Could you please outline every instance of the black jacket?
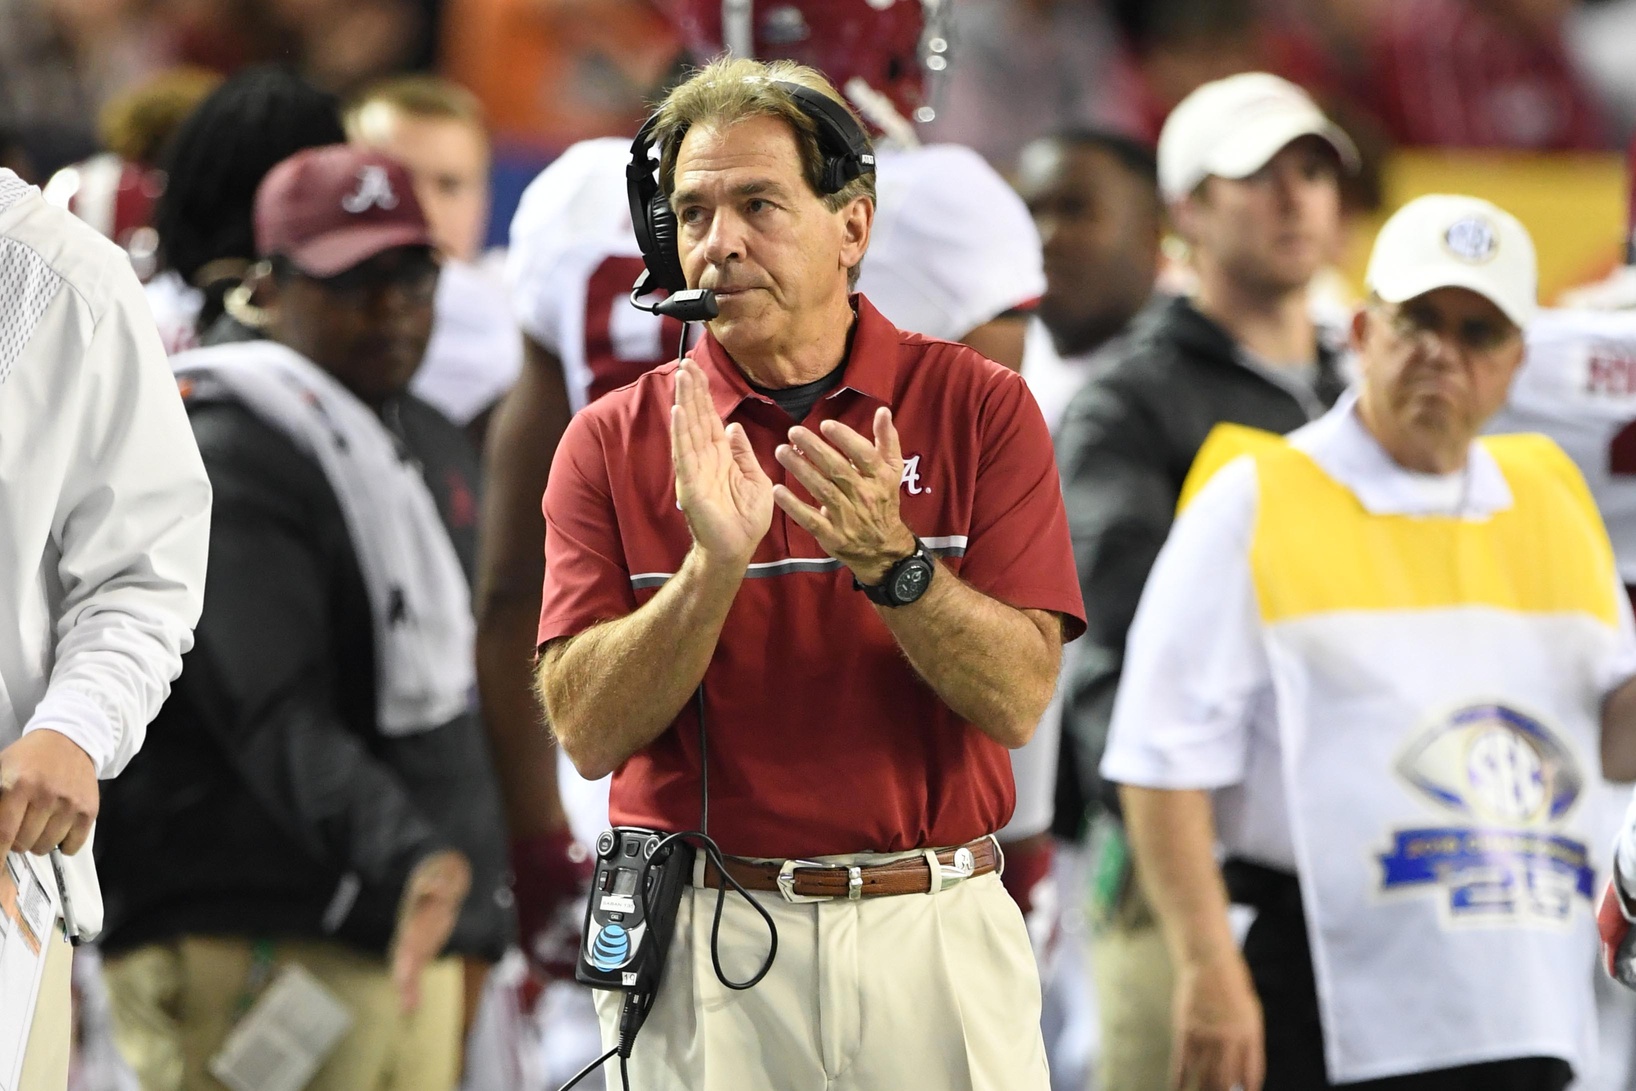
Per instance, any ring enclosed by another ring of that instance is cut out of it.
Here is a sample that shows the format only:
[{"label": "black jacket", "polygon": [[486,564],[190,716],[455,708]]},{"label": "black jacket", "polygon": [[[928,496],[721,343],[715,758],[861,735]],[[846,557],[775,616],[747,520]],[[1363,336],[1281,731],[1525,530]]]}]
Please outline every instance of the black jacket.
[{"label": "black jacket", "polygon": [[[498,959],[512,931],[504,879],[504,839],[498,791],[480,721],[470,713],[418,735],[390,738],[377,731],[374,634],[365,585],[339,503],[321,467],[280,432],[234,402],[190,403],[191,422],[213,486],[212,536],[203,614],[181,676],[150,730],[145,746],[119,778],[107,784],[96,846],[107,911],[106,947],[114,951],[183,934],[338,939],[370,953],[386,952],[407,873],[428,853],[452,846],[472,862],[473,886],[450,943],[451,951]],[[478,465],[462,432],[426,404],[406,395],[384,408],[383,417],[421,467],[469,578],[475,561]]]},{"label": "black jacket", "polygon": [[1217,423],[1232,422],[1286,434],[1322,414],[1345,389],[1333,350],[1320,343],[1315,391],[1249,364],[1231,336],[1184,299],[1159,300],[1138,316],[1114,359],[1073,398],[1060,425],[1056,443],[1073,546],[1089,624],[1065,692],[1063,757],[1058,782],[1058,833],[1071,837],[1090,802],[1113,803],[1097,775],[1124,655],[1125,642],[1146,578],[1168,533],[1184,479],[1206,436]]}]

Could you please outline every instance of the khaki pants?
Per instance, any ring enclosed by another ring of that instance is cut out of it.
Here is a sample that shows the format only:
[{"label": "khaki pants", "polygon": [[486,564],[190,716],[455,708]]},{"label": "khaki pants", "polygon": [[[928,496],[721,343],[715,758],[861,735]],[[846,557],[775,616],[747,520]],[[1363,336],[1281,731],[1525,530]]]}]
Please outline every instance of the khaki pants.
[{"label": "khaki pants", "polygon": [[1097,927],[1092,934],[1092,960],[1101,1025],[1102,1055],[1098,1062],[1102,1091],[1154,1091],[1168,1087],[1172,1032],[1173,972],[1160,927],[1134,875],[1130,879],[1111,920]]},{"label": "khaki pants", "polygon": [[[116,1043],[140,1080],[143,1091],[222,1091],[223,1085],[209,1074],[208,1062],[218,1052],[239,1015],[253,963],[252,944],[248,939],[190,936],[108,958],[105,967],[112,1004]],[[310,1083],[307,1091],[450,1091],[458,1081],[463,998],[462,965],[456,957],[435,961],[423,975],[420,1008],[404,1016],[385,961],[332,943],[287,941],[274,945],[274,966],[293,961],[311,973],[351,1011],[353,1026]]]},{"label": "khaki pants", "polygon": [[[778,927],[777,958],[765,980],[745,991],[724,988],[711,967],[710,936],[716,891],[695,888],[684,892],[664,979],[652,1011],[638,1036],[630,1064],[632,1091],[733,1091],[750,1087],[770,1091],[871,1091],[924,1088],[946,1091],[1047,1091],[1049,1083],[1040,1026],[1040,984],[1023,918],[995,874],[965,881],[941,893],[790,904],[774,893],[755,894]],[[722,970],[735,981],[754,974],[767,950],[766,925],[736,892],[728,891],[720,932]],[[614,1045],[623,992],[595,992],[606,1047]],[[608,1086],[619,1087],[617,1071],[609,1071]]]},{"label": "khaki pants", "polygon": [[72,948],[62,935],[60,924],[54,920],[48,936],[48,948],[43,977],[25,1050],[19,1091],[65,1091],[68,1079],[72,1039],[71,986]]}]

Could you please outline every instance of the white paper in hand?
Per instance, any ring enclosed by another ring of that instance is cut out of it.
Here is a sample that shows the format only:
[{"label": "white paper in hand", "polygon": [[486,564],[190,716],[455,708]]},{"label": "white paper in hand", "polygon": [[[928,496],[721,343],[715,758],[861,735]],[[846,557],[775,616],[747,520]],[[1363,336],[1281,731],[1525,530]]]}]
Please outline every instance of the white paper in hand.
[{"label": "white paper in hand", "polygon": [[0,854],[0,1091],[17,1091],[24,1059],[23,1052],[31,1031],[55,914],[53,901],[36,868],[22,854]]},{"label": "white paper in hand", "polygon": [[233,1091],[302,1091],[351,1026],[353,1019],[346,1007],[311,974],[296,964],[287,964],[278,971],[271,983],[229,1035],[221,1051],[210,1062],[211,1073]]}]

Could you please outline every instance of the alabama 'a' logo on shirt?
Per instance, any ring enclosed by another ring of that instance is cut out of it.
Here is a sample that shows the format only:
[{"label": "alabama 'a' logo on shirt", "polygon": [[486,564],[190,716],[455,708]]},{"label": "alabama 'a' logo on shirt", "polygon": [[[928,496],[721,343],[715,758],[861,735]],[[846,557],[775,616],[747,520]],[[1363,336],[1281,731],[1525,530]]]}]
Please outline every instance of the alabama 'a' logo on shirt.
[{"label": "alabama 'a' logo on shirt", "polygon": [[906,457],[900,485],[912,495],[919,495],[932,492],[930,486],[922,484],[920,469],[921,455],[917,454]]}]

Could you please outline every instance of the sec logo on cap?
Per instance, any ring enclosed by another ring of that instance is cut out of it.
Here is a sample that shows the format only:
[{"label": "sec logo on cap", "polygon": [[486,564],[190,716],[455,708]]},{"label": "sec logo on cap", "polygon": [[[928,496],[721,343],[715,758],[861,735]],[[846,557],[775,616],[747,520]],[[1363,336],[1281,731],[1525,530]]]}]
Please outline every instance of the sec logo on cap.
[{"label": "sec logo on cap", "polygon": [[1495,227],[1486,219],[1474,216],[1461,219],[1452,224],[1445,233],[1444,240],[1447,247],[1455,256],[1469,262],[1480,263],[1492,258],[1498,247],[1498,236]]}]

